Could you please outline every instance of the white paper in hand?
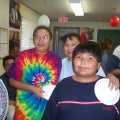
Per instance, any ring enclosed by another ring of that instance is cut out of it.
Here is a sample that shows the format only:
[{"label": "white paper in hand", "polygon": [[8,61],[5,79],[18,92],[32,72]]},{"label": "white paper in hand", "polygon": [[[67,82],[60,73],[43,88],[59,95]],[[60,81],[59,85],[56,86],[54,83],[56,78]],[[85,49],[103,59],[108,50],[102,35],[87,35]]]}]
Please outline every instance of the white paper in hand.
[{"label": "white paper in hand", "polygon": [[57,85],[46,85],[41,89],[44,90],[45,93],[42,93],[43,97],[47,100],[49,100],[50,97],[52,93],[56,86]]}]

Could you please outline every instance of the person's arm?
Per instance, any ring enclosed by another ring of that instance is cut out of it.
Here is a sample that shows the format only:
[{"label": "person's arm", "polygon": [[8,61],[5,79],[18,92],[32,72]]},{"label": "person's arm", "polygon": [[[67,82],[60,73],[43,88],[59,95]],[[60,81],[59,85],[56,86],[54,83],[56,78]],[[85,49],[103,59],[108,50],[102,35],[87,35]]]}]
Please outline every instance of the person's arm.
[{"label": "person's arm", "polygon": [[119,79],[117,78],[113,75],[108,73],[107,76],[105,74],[101,66],[100,67],[100,68],[97,73],[97,75],[103,76],[104,77],[108,77],[106,78],[110,79],[108,86],[109,88],[110,86],[111,91],[115,86],[115,90],[119,89]]},{"label": "person's arm", "polygon": [[120,76],[120,69],[116,69],[110,72],[110,73],[116,76]]},{"label": "person's arm", "polygon": [[43,91],[44,92],[41,88],[35,87],[31,85],[21,82],[23,81],[18,81],[11,78],[9,78],[9,84],[14,87],[18,89],[32,92],[35,96],[35,97],[39,98],[39,97],[43,99],[45,98],[42,96]]},{"label": "person's arm", "polygon": [[12,100],[9,100],[9,105],[14,105],[15,107],[16,102]]},{"label": "person's arm", "polygon": [[57,92],[60,91],[60,89],[59,91],[57,85],[53,92],[49,100],[48,101],[47,105],[42,118],[41,120],[58,120],[59,119],[60,109],[58,109],[58,105],[57,107],[58,101],[58,95],[60,97],[59,93]]},{"label": "person's arm", "polygon": [[116,76],[120,76],[119,62],[120,62],[119,58],[116,56],[112,54],[112,55],[109,56],[109,59],[107,63],[106,67],[105,71],[106,69],[106,73],[110,73]]},{"label": "person's arm", "polygon": [[115,90],[118,90],[119,88],[119,79],[114,76],[113,74],[107,73],[107,78],[110,79],[109,82],[108,87],[110,87],[111,91],[115,86]]}]

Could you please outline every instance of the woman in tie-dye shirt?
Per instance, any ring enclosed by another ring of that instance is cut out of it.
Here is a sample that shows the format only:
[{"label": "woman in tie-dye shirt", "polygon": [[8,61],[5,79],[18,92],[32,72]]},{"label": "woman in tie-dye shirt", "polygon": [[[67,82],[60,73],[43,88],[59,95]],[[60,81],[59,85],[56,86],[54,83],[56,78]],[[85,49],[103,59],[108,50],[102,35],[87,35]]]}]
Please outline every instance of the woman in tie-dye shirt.
[{"label": "woman in tie-dye shirt", "polygon": [[56,84],[61,71],[61,59],[59,55],[55,53],[48,50],[50,45],[51,45],[52,34],[48,27],[42,26],[40,26],[36,28],[33,34],[33,39],[35,48],[33,49],[25,50],[20,53],[12,66],[8,74],[8,76],[11,78],[9,79],[10,85],[11,85],[16,88],[17,88],[16,107],[15,114],[15,120],[41,120],[41,119],[47,103],[48,102],[42,95],[43,92],[42,87],[46,85],[51,84],[55,85]]}]

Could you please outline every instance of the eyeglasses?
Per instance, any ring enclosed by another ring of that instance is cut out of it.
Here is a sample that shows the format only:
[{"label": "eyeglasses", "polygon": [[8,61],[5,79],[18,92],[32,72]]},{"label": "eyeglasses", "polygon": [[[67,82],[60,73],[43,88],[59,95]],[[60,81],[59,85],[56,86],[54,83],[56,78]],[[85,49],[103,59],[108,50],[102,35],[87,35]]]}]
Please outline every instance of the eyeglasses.
[{"label": "eyeglasses", "polygon": [[40,40],[40,39],[45,40],[51,39],[49,37],[45,35],[46,36],[34,36],[33,39]]},{"label": "eyeglasses", "polygon": [[6,67],[11,67],[13,63],[8,64],[10,63],[5,64]]}]

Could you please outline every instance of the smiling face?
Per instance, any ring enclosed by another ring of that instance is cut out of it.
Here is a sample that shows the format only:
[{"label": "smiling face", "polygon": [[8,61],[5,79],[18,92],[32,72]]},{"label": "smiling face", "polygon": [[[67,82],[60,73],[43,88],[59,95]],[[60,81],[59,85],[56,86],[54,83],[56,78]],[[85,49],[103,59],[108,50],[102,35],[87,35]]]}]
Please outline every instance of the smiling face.
[{"label": "smiling face", "polygon": [[95,75],[97,70],[100,68],[100,63],[98,63],[96,58],[90,53],[86,53],[88,52],[84,53],[78,53],[75,57],[73,63],[73,68],[75,73],[78,78],[80,77],[87,78],[85,77],[89,78]]},{"label": "smiling face", "polygon": [[72,62],[72,57],[73,51],[75,48],[80,42],[77,38],[78,37],[73,36],[71,39],[67,38],[66,42],[64,44],[64,52],[68,58],[68,60]]},{"label": "smiling face", "polygon": [[50,35],[48,31],[44,29],[39,29],[35,32],[34,37],[34,41],[33,39],[35,47],[35,51],[40,54],[44,54],[47,53],[48,50],[50,45],[51,45],[51,40]]}]

